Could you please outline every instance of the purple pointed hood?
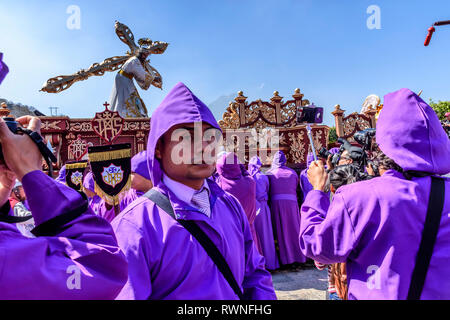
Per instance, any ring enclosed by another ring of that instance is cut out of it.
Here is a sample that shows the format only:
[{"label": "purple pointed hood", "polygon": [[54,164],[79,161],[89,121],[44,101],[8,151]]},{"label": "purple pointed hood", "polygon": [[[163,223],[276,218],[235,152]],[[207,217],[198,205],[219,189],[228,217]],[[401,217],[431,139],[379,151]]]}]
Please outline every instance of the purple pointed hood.
[{"label": "purple pointed hood", "polygon": [[253,176],[258,172],[260,171],[260,167],[262,166],[262,163],[259,157],[258,156],[254,156],[250,159],[248,167],[248,171],[251,176]]},{"label": "purple pointed hood", "polygon": [[221,176],[227,179],[234,180],[240,179],[243,175],[242,172],[241,165],[236,154],[229,152],[221,155],[218,159],[216,165],[217,173]]},{"label": "purple pointed hood", "polygon": [[83,180],[83,186],[84,188],[93,192],[95,192],[95,185],[93,176],[92,172],[88,172],[85,176]]},{"label": "purple pointed hood", "polygon": [[206,105],[195,96],[187,86],[180,82],[172,89],[152,114],[150,125],[151,127],[148,140],[147,151],[147,155],[148,167],[153,185],[158,185],[162,178],[162,169],[160,163],[155,157],[155,149],[158,139],[173,126],[184,123],[202,122],[206,122],[214,127],[221,130],[212,113]]},{"label": "purple pointed hood", "polygon": [[287,161],[286,158],[285,153],[284,155],[283,151],[277,151],[273,157],[272,163],[271,165],[271,169],[278,168],[285,165]]},{"label": "purple pointed hood", "polygon": [[7,65],[2,61],[3,55],[4,54],[0,52],[0,85],[8,73],[9,71],[9,69]]},{"label": "purple pointed hood", "polygon": [[58,177],[54,180],[61,182],[61,183],[65,183],[66,181],[66,176],[65,178],[66,172],[66,165],[63,165],[59,171]]},{"label": "purple pointed hood", "polygon": [[402,89],[395,92],[388,94],[384,97],[384,105],[377,122],[376,135],[376,140],[380,148],[386,155],[392,159],[406,171],[411,170],[439,174],[445,174],[450,172],[450,141],[441,125],[439,120],[433,109],[429,106],[417,95],[409,89]]},{"label": "purple pointed hood", "polygon": [[146,150],[145,150],[138,153],[132,157],[131,162],[131,171],[138,174],[147,179],[150,180],[150,174],[148,169],[147,160],[147,154]]}]

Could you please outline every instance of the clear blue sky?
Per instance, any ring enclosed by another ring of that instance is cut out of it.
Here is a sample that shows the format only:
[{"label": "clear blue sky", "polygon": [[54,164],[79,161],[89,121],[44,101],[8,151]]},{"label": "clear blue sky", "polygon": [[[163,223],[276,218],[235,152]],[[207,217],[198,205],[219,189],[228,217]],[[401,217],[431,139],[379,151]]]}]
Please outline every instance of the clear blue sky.
[{"label": "clear blue sky", "polygon": [[[49,107],[59,106],[61,112],[72,117],[92,117],[109,98],[115,74],[111,73],[79,82],[64,92],[57,94],[38,92],[44,81],[53,76],[70,74],[108,57],[125,54],[127,47],[117,37],[114,31],[114,21],[118,20],[131,28],[136,39],[143,37],[169,42],[169,46],[164,54],[151,56],[152,65],[163,75],[164,90],[153,88],[139,91],[151,112],[156,107],[174,84],[184,81],[204,102],[209,103],[242,90],[249,100],[261,99],[268,100],[277,89],[283,97],[290,98],[295,88],[300,88],[305,97],[326,110],[325,124],[334,124],[330,113],[337,103],[348,112],[359,111],[365,97],[373,93],[380,96],[405,86],[417,92],[422,89],[425,100],[450,100],[450,26],[438,27],[429,47],[423,46],[428,27],[436,20],[450,20],[450,0],[427,1],[381,0],[298,0],[286,1],[220,0],[98,1],[45,1],[1,0],[0,5],[0,50],[12,71],[0,87],[0,97],[35,107],[49,115]],[[78,5],[81,11],[81,30],[70,30],[65,25],[70,15],[66,11],[69,5]],[[371,4],[381,8],[381,29],[369,30],[365,24],[370,15],[366,11]],[[214,108],[215,116],[220,118],[225,109],[225,104],[222,109]]]}]

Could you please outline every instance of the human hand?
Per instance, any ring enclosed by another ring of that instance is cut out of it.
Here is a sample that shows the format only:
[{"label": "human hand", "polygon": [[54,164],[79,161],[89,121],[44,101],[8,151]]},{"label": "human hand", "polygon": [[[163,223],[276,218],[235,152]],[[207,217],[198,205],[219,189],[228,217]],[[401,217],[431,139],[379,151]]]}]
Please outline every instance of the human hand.
[{"label": "human hand", "polygon": [[0,165],[0,207],[4,205],[8,199],[15,184],[16,177],[14,173],[11,171],[7,169],[5,165]]},{"label": "human hand", "polygon": [[318,190],[323,191],[325,190],[326,182],[327,184],[328,175],[325,169],[324,164],[320,161],[315,161],[310,164],[310,165],[307,172],[307,176],[309,181],[313,187],[314,190]]},{"label": "human hand", "polygon": [[373,169],[372,164],[369,163],[366,167],[367,173],[371,176],[375,176],[374,170]]},{"label": "human hand", "polygon": [[326,162],[327,163],[327,167],[330,171],[331,170],[335,167],[334,166],[332,163],[332,156],[334,155],[329,155]]},{"label": "human hand", "polygon": [[[31,138],[26,135],[18,134],[13,134],[9,129],[3,119],[0,119],[0,140],[2,147],[3,155],[6,166],[13,172],[20,181],[22,180],[23,176],[30,172],[37,170],[41,170],[42,158],[41,154],[38,148]],[[17,119],[16,120],[21,126],[33,131],[40,133],[41,122],[40,122],[39,118],[30,116],[25,116]]]}]

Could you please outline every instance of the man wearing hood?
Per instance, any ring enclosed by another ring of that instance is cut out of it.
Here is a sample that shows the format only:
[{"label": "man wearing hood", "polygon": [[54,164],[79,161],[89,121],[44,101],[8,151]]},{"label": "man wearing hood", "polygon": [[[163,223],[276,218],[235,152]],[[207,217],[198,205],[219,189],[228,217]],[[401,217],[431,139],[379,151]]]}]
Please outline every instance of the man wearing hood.
[{"label": "man wearing hood", "polygon": [[209,179],[214,170],[214,151],[208,160],[206,154],[211,144],[210,139],[201,138],[210,133],[214,136],[220,129],[210,110],[183,83],[178,83],[165,98],[152,115],[150,132],[147,149],[148,166],[154,189],[167,197],[174,212],[174,218],[145,196],[140,197],[125,209],[112,223],[120,245],[129,261],[129,279],[117,299],[186,299],[191,300],[224,299],[237,300],[237,295],[200,243],[181,224],[183,220],[193,222],[209,237],[225,259],[245,299],[276,299],[270,275],[264,268],[264,259],[258,252],[253,241],[250,227],[243,209],[236,199],[222,190],[216,183]]},{"label": "man wearing hood", "polygon": [[256,186],[256,205],[258,214],[257,215],[254,222],[256,234],[260,244],[262,253],[266,261],[266,268],[269,270],[274,270],[279,268],[278,257],[276,251],[273,233],[271,212],[268,205],[269,185],[269,179],[267,175],[263,174],[260,170],[262,163],[258,156],[253,156],[249,162],[249,169],[248,171],[251,177],[255,180]]},{"label": "man wearing hood", "polygon": [[261,247],[256,232],[254,224],[257,215],[256,200],[256,184],[245,168],[243,164],[240,163],[235,153],[225,153],[219,157],[216,165],[217,173],[216,183],[225,191],[236,197],[243,208],[248,220],[252,234],[253,239],[258,250],[262,254]]},{"label": "man wearing hood", "polygon": [[[301,209],[301,227],[299,240],[301,251],[310,258],[323,263],[347,262],[348,299],[405,299],[409,297],[410,287],[414,288],[418,283],[410,284],[415,266],[430,198],[431,177],[448,173],[450,169],[450,142],[440,124],[437,115],[419,96],[407,89],[402,89],[384,96],[384,106],[377,123],[376,141],[381,151],[377,157],[381,176],[369,180],[351,184],[338,189],[330,206],[328,197],[323,191],[327,175],[322,164],[316,161],[309,169],[308,176],[314,188],[308,195]],[[445,191],[443,209],[437,236],[420,299],[450,299],[450,277],[448,277],[448,262],[450,258],[450,181],[447,177],[444,181]]]},{"label": "man wearing hood", "polygon": [[271,167],[268,173],[270,184],[270,205],[276,237],[279,246],[280,262],[283,265],[290,265],[296,263],[306,263],[306,257],[300,251],[298,243],[298,238],[300,227],[300,218],[297,194],[297,187],[299,184],[299,178],[296,172],[292,169],[286,166],[286,156],[281,150],[274,154]]}]

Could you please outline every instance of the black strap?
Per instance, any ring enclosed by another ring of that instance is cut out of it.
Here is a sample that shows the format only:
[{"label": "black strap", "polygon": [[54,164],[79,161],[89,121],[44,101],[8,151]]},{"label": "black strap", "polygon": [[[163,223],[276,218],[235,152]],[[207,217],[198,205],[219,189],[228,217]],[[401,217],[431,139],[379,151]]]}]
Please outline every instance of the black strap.
[{"label": "black strap", "polygon": [[419,300],[423,289],[427,273],[435,244],[443,210],[445,195],[445,180],[440,178],[431,177],[431,188],[426,218],[419,250],[416,257],[416,261],[412,276],[407,299],[410,300]]},{"label": "black strap", "polygon": [[0,222],[8,223],[12,224],[25,222],[31,219],[33,215],[25,216],[21,217],[11,216],[8,215],[10,210],[11,210],[11,206],[9,200],[7,200],[7,201],[0,209]]},{"label": "black strap", "polygon": [[244,296],[236,280],[225,259],[221,253],[204,231],[193,221],[189,220],[177,220],[170,202],[168,198],[156,189],[151,188],[144,196],[152,201],[160,208],[171,216],[187,230],[191,233],[194,238],[199,242],[216,265],[240,300],[244,300]]}]

